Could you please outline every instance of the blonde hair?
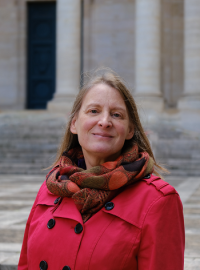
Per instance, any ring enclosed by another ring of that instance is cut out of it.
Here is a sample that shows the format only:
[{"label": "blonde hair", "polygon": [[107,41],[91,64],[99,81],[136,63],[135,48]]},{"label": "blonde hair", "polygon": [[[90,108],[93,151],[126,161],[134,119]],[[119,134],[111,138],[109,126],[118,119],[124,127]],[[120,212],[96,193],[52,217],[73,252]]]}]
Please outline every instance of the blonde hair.
[{"label": "blonde hair", "polygon": [[94,86],[98,84],[105,84],[117,90],[121,95],[126,105],[129,116],[129,121],[133,124],[134,128],[134,135],[132,139],[127,141],[126,143],[136,143],[138,146],[140,152],[145,151],[153,158],[154,162],[154,174],[161,176],[158,172],[168,173],[168,170],[163,167],[156,162],[150,143],[147,137],[140,121],[138,112],[136,104],[132,96],[125,83],[116,73],[109,69],[99,69],[92,73],[85,76],[84,84],[81,89],[76,98],[71,112],[64,136],[59,149],[58,150],[56,159],[52,166],[56,164],[62,156],[63,152],[75,147],[80,146],[78,139],[77,134],[73,134],[70,130],[70,128],[73,117],[79,113],[83,100],[88,91]]}]

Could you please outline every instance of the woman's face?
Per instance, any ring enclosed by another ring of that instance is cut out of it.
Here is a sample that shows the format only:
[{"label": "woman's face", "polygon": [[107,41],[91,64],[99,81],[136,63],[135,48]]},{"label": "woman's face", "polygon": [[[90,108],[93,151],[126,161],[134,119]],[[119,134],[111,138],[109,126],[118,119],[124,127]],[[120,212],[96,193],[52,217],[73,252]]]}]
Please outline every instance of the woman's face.
[{"label": "woman's face", "polygon": [[114,161],[120,154],[125,141],[131,139],[134,134],[134,130],[133,125],[130,124],[128,113],[125,103],[119,92],[115,89],[103,83],[96,85],[90,89],[84,98],[79,113],[73,118],[70,129],[73,134],[77,134],[79,142],[82,148],[85,160],[87,165],[87,161],[92,159],[97,161],[98,165],[108,161]]}]

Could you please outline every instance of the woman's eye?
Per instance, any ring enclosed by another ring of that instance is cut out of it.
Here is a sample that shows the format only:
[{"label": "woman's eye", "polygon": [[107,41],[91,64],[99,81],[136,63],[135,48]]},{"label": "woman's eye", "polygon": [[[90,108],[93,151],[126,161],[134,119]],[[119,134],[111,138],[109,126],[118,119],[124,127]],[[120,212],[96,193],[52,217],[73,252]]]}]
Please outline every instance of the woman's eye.
[{"label": "woman's eye", "polygon": [[113,116],[117,118],[119,118],[121,115],[118,113],[114,113]]},{"label": "woman's eye", "polygon": [[93,109],[94,110],[89,111],[94,114],[97,113],[97,110]]}]

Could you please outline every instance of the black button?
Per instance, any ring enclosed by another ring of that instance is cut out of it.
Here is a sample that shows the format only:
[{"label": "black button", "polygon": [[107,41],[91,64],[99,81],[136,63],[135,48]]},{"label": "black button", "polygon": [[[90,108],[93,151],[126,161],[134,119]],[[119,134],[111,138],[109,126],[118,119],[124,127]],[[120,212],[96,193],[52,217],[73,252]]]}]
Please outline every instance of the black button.
[{"label": "black button", "polygon": [[113,209],[114,207],[114,203],[112,202],[107,202],[105,205],[105,209],[108,210],[108,211]]},{"label": "black button", "polygon": [[151,175],[152,174],[148,174],[143,178],[146,179],[150,179]]},{"label": "black button", "polygon": [[72,269],[68,266],[64,266],[62,270],[70,270]]},{"label": "black button", "polygon": [[59,197],[55,199],[54,204],[57,204],[61,199],[61,197]]},{"label": "black button", "polygon": [[51,229],[55,226],[55,220],[54,219],[50,219],[47,224],[47,226],[50,230]]},{"label": "black button", "polygon": [[83,226],[79,223],[75,226],[75,230],[74,228],[76,234],[80,234],[82,232],[83,228]]},{"label": "black button", "polygon": [[47,270],[48,269],[48,265],[46,261],[45,262],[44,260],[40,262],[40,266],[39,264],[41,270]]}]

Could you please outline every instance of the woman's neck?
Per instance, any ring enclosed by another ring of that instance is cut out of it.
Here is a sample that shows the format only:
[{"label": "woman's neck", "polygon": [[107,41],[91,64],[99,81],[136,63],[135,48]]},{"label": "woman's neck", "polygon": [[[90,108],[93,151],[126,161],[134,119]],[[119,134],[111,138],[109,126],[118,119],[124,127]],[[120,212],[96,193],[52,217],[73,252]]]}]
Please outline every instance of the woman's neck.
[{"label": "woman's neck", "polygon": [[84,150],[83,153],[84,157],[87,170],[92,168],[93,167],[98,166],[106,162],[110,161],[114,161],[120,156],[121,150],[119,153],[115,153],[115,155],[109,156],[105,158],[106,157],[99,157],[98,155],[96,156],[92,155],[92,156],[87,154],[89,153],[84,153]]}]

